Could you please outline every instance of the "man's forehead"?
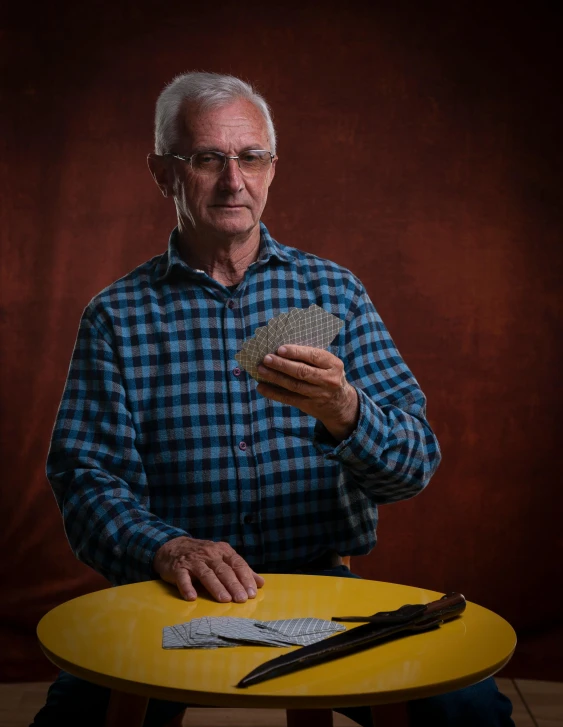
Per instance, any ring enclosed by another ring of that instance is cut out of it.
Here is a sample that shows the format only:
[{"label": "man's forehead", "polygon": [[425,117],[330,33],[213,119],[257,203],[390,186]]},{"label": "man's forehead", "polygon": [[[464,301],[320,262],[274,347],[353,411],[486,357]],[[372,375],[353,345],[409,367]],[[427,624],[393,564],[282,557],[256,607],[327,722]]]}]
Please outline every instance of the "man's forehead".
[{"label": "man's forehead", "polygon": [[245,99],[238,99],[220,106],[211,108],[203,108],[193,103],[184,103],[179,115],[180,137],[192,146],[206,146],[214,142],[225,144],[236,142],[243,145],[259,143],[263,146],[268,143],[268,135],[266,121],[259,109],[251,102]]}]

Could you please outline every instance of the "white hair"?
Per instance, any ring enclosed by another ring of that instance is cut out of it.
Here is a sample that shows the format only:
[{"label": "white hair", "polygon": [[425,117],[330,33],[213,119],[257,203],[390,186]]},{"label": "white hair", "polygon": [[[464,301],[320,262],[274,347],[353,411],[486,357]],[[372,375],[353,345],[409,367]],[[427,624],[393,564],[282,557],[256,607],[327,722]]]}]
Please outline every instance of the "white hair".
[{"label": "white hair", "polygon": [[276,136],[269,106],[263,97],[249,84],[233,76],[206,72],[190,72],[176,77],[162,92],[157,100],[155,118],[155,152],[160,155],[169,151],[178,140],[179,132],[178,116],[185,102],[195,102],[200,110],[223,106],[237,99],[246,99],[253,103],[264,116],[272,154],[276,152]]}]

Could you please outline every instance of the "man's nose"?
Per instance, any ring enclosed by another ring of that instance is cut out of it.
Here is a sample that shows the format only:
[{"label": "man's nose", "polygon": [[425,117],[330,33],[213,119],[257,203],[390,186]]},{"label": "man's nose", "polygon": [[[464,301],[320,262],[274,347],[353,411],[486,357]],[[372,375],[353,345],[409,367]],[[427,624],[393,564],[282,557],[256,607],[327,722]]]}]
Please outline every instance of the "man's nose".
[{"label": "man's nose", "polygon": [[228,158],[224,169],[220,177],[220,184],[223,189],[231,191],[238,191],[244,187],[244,179],[239,166],[238,159]]}]

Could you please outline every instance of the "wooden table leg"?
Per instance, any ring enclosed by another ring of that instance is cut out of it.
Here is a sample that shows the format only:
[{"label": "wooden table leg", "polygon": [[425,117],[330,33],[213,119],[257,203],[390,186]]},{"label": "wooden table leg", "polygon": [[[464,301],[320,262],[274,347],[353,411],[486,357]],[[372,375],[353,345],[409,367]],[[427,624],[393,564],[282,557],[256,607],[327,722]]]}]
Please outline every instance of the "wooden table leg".
[{"label": "wooden table leg", "polygon": [[287,719],[287,727],[333,727],[333,713],[331,709],[286,709]]},{"label": "wooden table leg", "polygon": [[148,704],[149,698],[113,690],[112,689],[104,726],[105,727],[143,727],[144,720]]},{"label": "wooden table leg", "polygon": [[388,704],[372,706],[371,708],[374,727],[409,727],[409,722],[407,702],[400,703]]}]

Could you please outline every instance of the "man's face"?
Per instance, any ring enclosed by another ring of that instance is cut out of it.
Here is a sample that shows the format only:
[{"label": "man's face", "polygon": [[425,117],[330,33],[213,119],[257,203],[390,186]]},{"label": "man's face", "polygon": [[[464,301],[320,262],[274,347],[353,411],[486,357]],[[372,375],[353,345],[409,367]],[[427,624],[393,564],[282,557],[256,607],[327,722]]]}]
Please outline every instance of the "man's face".
[{"label": "man's face", "polygon": [[[246,176],[240,169],[236,160],[228,160],[223,173],[213,176],[204,176],[193,171],[189,163],[168,156],[168,162],[173,168],[173,192],[182,224],[193,227],[198,232],[224,238],[245,236],[255,228],[259,221],[267,200],[268,189],[274,177],[275,161],[257,176]],[[236,156],[245,150],[256,149],[271,150],[264,118],[255,105],[246,100],[240,99],[218,108],[203,110],[186,107],[180,115],[180,140],[172,151],[187,157],[199,151],[219,151],[230,156]]]}]

